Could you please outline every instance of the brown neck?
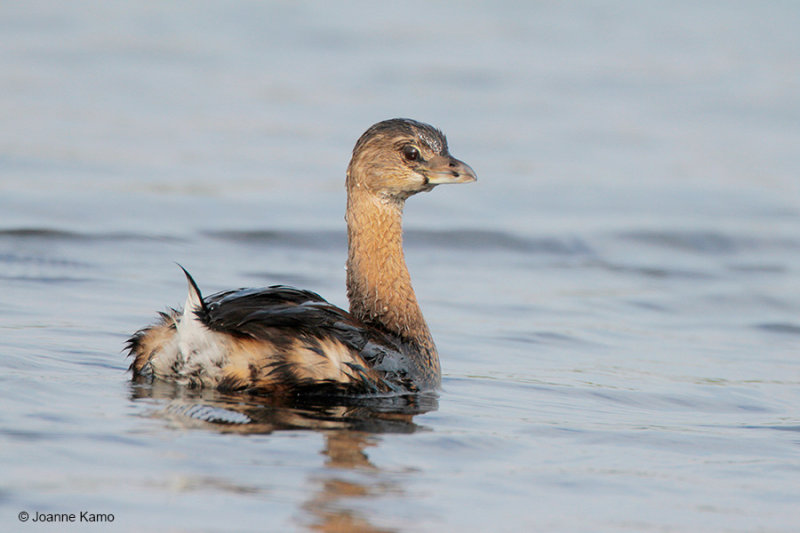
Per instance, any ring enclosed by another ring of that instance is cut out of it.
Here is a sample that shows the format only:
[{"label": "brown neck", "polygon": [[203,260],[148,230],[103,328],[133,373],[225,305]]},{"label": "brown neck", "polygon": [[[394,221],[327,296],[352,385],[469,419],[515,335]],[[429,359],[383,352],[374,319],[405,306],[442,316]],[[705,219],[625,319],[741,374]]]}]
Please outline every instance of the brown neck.
[{"label": "brown neck", "polygon": [[422,353],[432,359],[423,363],[438,370],[438,358],[432,338],[416,299],[404,257],[402,245],[402,218],[403,202],[382,198],[354,182],[348,191],[347,215],[349,250],[347,264],[347,292],[350,303],[350,313],[363,322],[380,327],[416,345]]}]

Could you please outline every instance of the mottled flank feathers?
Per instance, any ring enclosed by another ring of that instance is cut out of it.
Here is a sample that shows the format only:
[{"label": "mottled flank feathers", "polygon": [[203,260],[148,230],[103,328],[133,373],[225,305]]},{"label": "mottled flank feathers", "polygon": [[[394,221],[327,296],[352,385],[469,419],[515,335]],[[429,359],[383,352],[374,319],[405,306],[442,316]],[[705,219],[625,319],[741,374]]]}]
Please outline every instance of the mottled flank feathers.
[{"label": "mottled flank feathers", "polygon": [[[416,390],[417,386],[407,375],[414,366],[409,364],[408,346],[397,337],[359,323],[349,313],[330,304],[315,293],[284,286],[273,286],[268,288],[225,291],[206,298],[194,311],[194,317],[205,329],[201,333],[190,332],[191,338],[182,338],[183,324],[191,316],[174,310],[161,314],[159,322],[134,334],[128,342],[128,349],[134,360],[130,367],[135,376],[152,376],[196,386],[212,386],[221,390],[280,395],[301,393],[305,394],[350,395],[391,393]],[[203,351],[191,349],[199,343],[203,345]],[[209,358],[208,352],[220,354]]]}]

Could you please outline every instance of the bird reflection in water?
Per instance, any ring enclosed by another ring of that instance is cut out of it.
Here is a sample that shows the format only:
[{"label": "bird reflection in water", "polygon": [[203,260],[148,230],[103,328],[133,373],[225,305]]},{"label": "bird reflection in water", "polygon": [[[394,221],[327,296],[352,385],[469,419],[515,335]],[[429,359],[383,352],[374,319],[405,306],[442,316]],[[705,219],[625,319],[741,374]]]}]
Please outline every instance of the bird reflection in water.
[{"label": "bird reflection in water", "polygon": [[[151,381],[143,379],[134,381],[131,386],[132,400],[148,399],[159,400],[158,406],[151,414],[181,428],[209,430],[222,433],[265,434],[285,430],[311,430],[323,432],[324,447],[321,453],[325,458],[323,474],[317,472],[309,482],[317,488],[301,506],[307,527],[313,531],[334,532],[377,532],[392,531],[373,526],[365,516],[347,506],[347,502],[374,498],[389,493],[401,493],[403,489],[394,482],[381,477],[377,483],[373,482],[382,470],[369,460],[367,449],[380,445],[380,435],[386,433],[411,433],[425,429],[413,421],[413,416],[438,409],[437,395],[433,393],[385,397],[324,399],[313,402],[302,398],[289,402],[285,399],[279,402],[265,397],[223,393],[206,389],[191,389],[160,380]],[[352,472],[366,473],[371,481],[360,484]]]}]

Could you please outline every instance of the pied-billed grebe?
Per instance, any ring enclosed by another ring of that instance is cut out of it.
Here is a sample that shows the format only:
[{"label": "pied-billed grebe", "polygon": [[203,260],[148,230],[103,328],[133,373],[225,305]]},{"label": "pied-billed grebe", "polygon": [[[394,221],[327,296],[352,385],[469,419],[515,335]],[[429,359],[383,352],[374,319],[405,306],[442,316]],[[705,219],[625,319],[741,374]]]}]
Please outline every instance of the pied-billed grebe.
[{"label": "pied-billed grebe", "polygon": [[160,322],[135,333],[128,342],[134,376],[151,376],[187,384],[276,396],[303,394],[355,395],[422,391],[437,388],[442,378],[437,350],[412,288],[402,249],[402,212],[406,198],[440,184],[475,182],[476,176],[471,167],[449,155],[445,134],[432,126],[407,119],[391,119],[373,125],[357,140],[347,172],[347,205],[346,218],[348,234],[347,293],[350,303],[350,313],[332,305],[315,293],[284,286],[220,292],[203,299],[197,285],[186,271],[190,290],[183,311],[162,312]]}]

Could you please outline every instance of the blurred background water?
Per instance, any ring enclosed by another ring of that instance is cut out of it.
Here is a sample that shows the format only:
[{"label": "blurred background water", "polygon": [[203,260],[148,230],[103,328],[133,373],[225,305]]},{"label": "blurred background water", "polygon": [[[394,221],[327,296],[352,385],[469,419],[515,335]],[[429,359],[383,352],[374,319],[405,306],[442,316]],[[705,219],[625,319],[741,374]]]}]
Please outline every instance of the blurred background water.
[{"label": "blurred background water", "polygon": [[[737,2],[344,2],[33,2],[0,3],[0,530],[45,531],[47,525],[18,522],[17,513],[114,513],[109,530],[222,531],[797,531],[800,466],[800,5],[793,1]],[[185,285],[175,261],[189,268],[205,291],[285,282],[310,289],[345,307],[344,171],[355,139],[372,123],[395,116],[412,117],[444,128],[453,154],[477,169],[478,184],[440,189],[410,200],[406,210],[406,254],[417,292],[443,357],[444,385],[438,398],[421,398],[416,405],[285,409],[247,399],[130,382],[122,348],[127,335],[152,320],[155,311],[183,303]]]}]

